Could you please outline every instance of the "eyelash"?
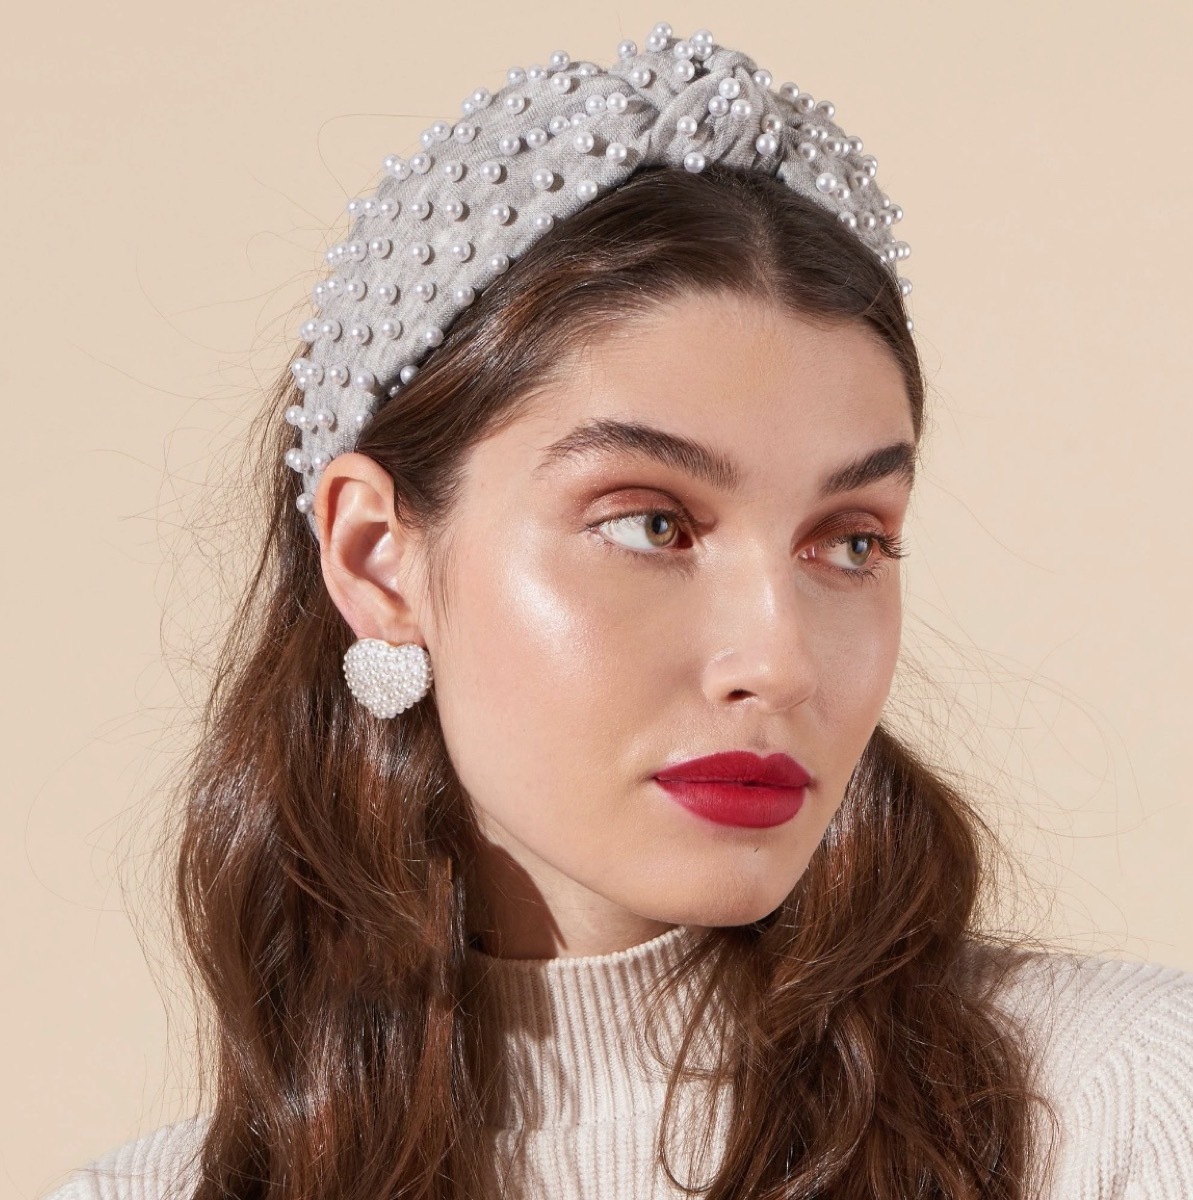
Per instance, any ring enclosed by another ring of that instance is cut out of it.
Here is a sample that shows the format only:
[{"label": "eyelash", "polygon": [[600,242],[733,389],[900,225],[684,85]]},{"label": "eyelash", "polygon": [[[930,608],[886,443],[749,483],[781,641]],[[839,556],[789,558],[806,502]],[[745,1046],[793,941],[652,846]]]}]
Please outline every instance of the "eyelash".
[{"label": "eyelash", "polygon": [[[859,584],[875,581],[886,571],[889,561],[907,557],[902,539],[868,530],[858,529],[834,536],[819,544],[830,547],[840,545],[860,537],[873,542],[878,548],[879,552],[874,561],[874,565],[856,569],[851,569],[829,566],[828,569]],[[637,517],[664,515],[686,531],[694,523],[682,508],[653,507],[618,514],[587,526],[594,532],[608,524]],[[599,535],[602,547],[640,557],[655,557],[657,553],[666,554],[666,550],[656,551],[630,549]]]}]

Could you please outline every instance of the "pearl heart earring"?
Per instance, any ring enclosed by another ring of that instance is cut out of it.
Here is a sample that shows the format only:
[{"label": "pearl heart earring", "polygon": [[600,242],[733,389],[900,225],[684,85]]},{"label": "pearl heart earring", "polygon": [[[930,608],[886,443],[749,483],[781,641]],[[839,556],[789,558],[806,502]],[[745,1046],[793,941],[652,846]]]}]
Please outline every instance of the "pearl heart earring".
[{"label": "pearl heart earring", "polygon": [[380,718],[391,718],[410,707],[426,694],[432,681],[431,663],[426,649],[414,643],[393,644],[377,638],[363,638],[357,640],[344,654],[344,672],[350,693],[371,713]]}]

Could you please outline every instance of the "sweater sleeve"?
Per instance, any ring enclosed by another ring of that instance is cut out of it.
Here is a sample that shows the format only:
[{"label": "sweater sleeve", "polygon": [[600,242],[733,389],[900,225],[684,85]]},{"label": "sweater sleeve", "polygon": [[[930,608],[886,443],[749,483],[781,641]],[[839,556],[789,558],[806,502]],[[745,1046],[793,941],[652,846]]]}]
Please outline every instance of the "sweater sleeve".
[{"label": "sweater sleeve", "polygon": [[75,1172],[58,1189],[46,1196],[43,1200],[188,1200],[197,1185],[197,1156],[209,1117],[201,1116],[159,1128],[144,1136],[114,1149]]},{"label": "sweater sleeve", "polygon": [[1138,1142],[1128,1199],[1138,1200],[1186,1200],[1193,1195],[1193,974],[1167,967],[1156,980],[1156,993],[1140,1018],[1134,1033],[1138,1084],[1140,1096]]}]

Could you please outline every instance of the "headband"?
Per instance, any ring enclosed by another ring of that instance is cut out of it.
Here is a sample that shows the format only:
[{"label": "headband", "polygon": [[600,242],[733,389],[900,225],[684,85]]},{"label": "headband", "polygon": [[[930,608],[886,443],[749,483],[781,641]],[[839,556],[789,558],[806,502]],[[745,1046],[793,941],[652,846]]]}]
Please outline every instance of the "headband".
[{"label": "headband", "polygon": [[374,196],[349,200],[350,234],[325,254],[335,272],[313,288],[315,316],[302,323],[300,337],[310,350],[291,365],[304,402],[287,407],[284,420],[301,430],[301,444],[285,451],[285,463],[304,477],[296,503],[314,530],[313,495],[320,473],[333,456],[350,450],[377,407],[411,381],[426,354],[441,344],[453,319],[555,223],[622,183],[641,165],[669,165],[700,173],[710,161],[756,170],[776,178],[837,216],[885,264],[906,297],[912,286],[896,270],[911,248],[890,231],[904,213],[875,183],[877,159],[833,122],[836,107],[787,83],[772,91],[772,75],[742,53],[716,44],[706,29],[677,40],[669,23],[656,24],[640,54],[632,41],[622,41],[611,68],[571,60],[564,50],[551,54],[549,66],[512,67],[496,94],[481,86],[462,101],[462,120],[435,122],[421,134],[422,149],[407,159],[390,154]]}]

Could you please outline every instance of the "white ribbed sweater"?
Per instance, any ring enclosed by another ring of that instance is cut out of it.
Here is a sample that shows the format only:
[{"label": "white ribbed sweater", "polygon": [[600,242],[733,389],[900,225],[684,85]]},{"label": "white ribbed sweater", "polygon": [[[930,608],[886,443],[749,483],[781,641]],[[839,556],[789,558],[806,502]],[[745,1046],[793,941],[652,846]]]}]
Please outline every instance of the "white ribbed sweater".
[{"label": "white ribbed sweater", "polygon": [[[675,959],[692,933],[681,926],[630,949],[608,955],[535,961],[496,959],[469,949],[469,972],[487,974],[494,984],[488,1029],[501,1053],[510,1088],[498,1096],[490,1118],[499,1162],[506,1164],[509,1195],[538,1200],[641,1200],[679,1196],[654,1167],[653,1142],[661,1114],[665,1077],[635,1054],[641,1024],[632,1011],[645,985]],[[1029,958],[999,993],[999,1005],[1024,1025],[1039,1072],[1038,1083],[1060,1117],[1061,1135],[1050,1195],[1054,1200],[1193,1200],[1193,973],[1155,964],[1132,964],[1108,958],[1053,954]],[[156,1130],[89,1163],[46,1200],[183,1200],[194,1188],[192,1157],[208,1120],[200,1116]],[[719,1151],[729,1109],[725,1096],[712,1101],[692,1084],[679,1101],[714,1117],[713,1153]],[[511,1149],[518,1129],[527,1140],[516,1170]],[[677,1036],[679,1019],[663,1021],[664,1029]]]}]

